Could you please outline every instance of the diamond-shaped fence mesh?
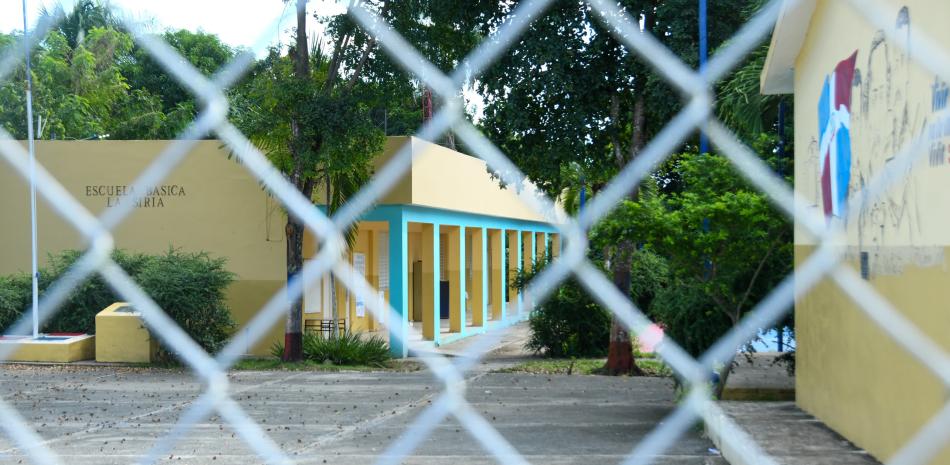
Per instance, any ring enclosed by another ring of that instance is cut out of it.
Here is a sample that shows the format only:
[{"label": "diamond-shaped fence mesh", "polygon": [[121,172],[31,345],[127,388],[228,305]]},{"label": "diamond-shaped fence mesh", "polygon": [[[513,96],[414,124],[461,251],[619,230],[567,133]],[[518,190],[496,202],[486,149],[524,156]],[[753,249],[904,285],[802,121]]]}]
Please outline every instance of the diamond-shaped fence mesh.
[{"label": "diamond-shaped fence mesh", "polygon": [[[554,200],[530,191],[518,192],[522,200],[558,228],[567,248],[527,286],[524,301],[529,309],[571,275],[635,334],[642,334],[651,324],[650,319],[587,258],[586,231],[606,215],[688,137],[701,129],[747,180],[767,195],[777,208],[820,241],[816,251],[698,360],[668,339],[657,346],[657,353],[684,380],[689,391],[674,412],[632,449],[625,464],[650,463],[699,420],[749,463],[775,463],[717,405],[708,392],[708,373],[731,358],[736,349],[791,310],[795,300],[828,276],[863,312],[865,316],[950,388],[950,356],[845,264],[845,242],[841,222],[830,223],[808,206],[713,114],[714,86],[770,33],[784,3],[772,0],[714,56],[702,73],[693,70],[650,34],[642,32],[638,19],[610,0],[589,0],[595,18],[623,44],[660,73],[686,100],[684,107],[576,218],[558,219]],[[222,141],[250,173],[321,240],[320,254],[269,301],[242,330],[242,341],[233,340],[214,357],[203,350],[109,257],[113,248],[112,231],[132,213],[134,201],[124,202],[95,218],[41,165],[36,166],[36,189],[57,214],[82,235],[88,245],[80,260],[43,295],[39,308],[40,321],[47,321],[80,282],[97,273],[123,298],[139,309],[150,327],[204,383],[204,391],[139,462],[154,463],[200,422],[216,413],[267,463],[294,462],[234,400],[226,374],[248,343],[259,340],[274,323],[285,317],[287,299],[302,297],[303,290],[331,272],[353,295],[362,296],[375,318],[399,321],[394,309],[375,297],[378,293],[343,257],[343,232],[388,191],[411,167],[413,151],[404,147],[332,218],[326,216],[298,191],[227,118],[229,101],[224,93],[254,61],[252,52],[243,52],[209,80],[161,40],[130,19],[122,19],[138,44],[203,105],[196,119],[131,183],[133,195],[144,196],[150,186],[158,185],[185,158],[200,137],[210,132]],[[526,178],[513,162],[464,117],[460,96],[466,83],[474,80],[516,41],[535,19],[545,14],[551,0],[521,1],[508,19],[448,76],[428,61],[380,17],[357,2],[347,12],[398,63],[447,102],[437,114],[417,131],[416,137],[434,141],[450,130],[509,185],[519,185]],[[496,338],[486,337],[455,362],[430,352],[420,352],[422,360],[442,386],[442,393],[379,456],[379,463],[400,463],[446,418],[453,417],[500,463],[527,464],[516,448],[467,402],[465,372],[491,348]],[[907,174],[926,143],[929,127],[924,127],[879,175],[852,196],[846,212],[853,216]],[[950,403],[937,413],[889,462],[895,464],[924,464],[936,455],[950,438]],[[23,414],[0,399],[0,428],[36,464],[62,463]],[[912,48],[902,36],[886,37],[927,70],[950,82],[950,57],[940,45],[918,34]],[[29,156],[20,144],[0,128],[0,157],[24,179],[30,178]],[[885,6],[874,0],[850,0],[868,22],[889,32]],[[21,61],[25,47],[11,47],[0,60],[0,80],[7,80]],[[53,17],[35,26],[26,39],[33,48],[59,18]],[[32,324],[27,314],[10,332],[25,332]],[[394,332],[407,345],[411,344],[411,334]],[[0,359],[10,358],[12,348],[2,346]],[[260,43],[265,45],[271,34],[263,34]],[[796,2],[785,2],[784,8],[794,8]]]}]

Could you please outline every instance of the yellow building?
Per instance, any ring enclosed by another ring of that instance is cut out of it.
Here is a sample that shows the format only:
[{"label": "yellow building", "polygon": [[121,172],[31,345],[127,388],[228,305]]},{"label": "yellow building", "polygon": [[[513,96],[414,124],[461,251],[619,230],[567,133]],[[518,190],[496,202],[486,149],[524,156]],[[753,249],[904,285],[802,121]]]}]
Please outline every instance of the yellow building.
[{"label": "yellow building", "polygon": [[[830,222],[846,220],[848,262],[927,337],[950,352],[950,261],[950,217],[945,213],[950,197],[950,122],[945,112],[949,84],[915,61],[892,38],[906,39],[912,50],[925,34],[946,53],[950,52],[950,2],[943,0],[885,1],[886,28],[875,27],[845,0],[804,0],[794,7],[786,1],[775,29],[761,82],[763,94],[795,94],[795,190]],[[796,390],[797,404],[882,461],[891,457],[950,400],[950,394],[938,378],[919,363],[868,318],[833,282],[826,280],[796,301]],[[923,133],[928,153],[921,153],[916,164],[877,201],[862,203],[860,212],[846,217],[845,203],[886,168],[900,149]],[[795,262],[800,265],[815,249],[816,239],[796,227]],[[946,447],[932,463],[950,464],[950,451]],[[928,124],[936,122],[940,128],[924,131]]]},{"label": "yellow building", "polygon": [[[540,253],[557,253],[561,245],[553,227],[520,200],[513,189],[502,189],[490,175],[483,161],[416,138],[391,136],[375,164],[380,166],[407,143],[415,155],[411,171],[359,222],[356,246],[347,254],[351,263],[395,308],[402,322],[375,321],[365,303],[338,287],[338,315],[352,330],[405,334],[409,325],[418,325],[428,341],[439,344],[525,318],[519,299],[504,281]],[[172,246],[188,251],[203,251],[228,259],[227,268],[238,276],[228,291],[228,302],[239,326],[243,326],[286,282],[284,214],[279,202],[263,191],[257,179],[231,158],[218,140],[200,141],[154,193],[142,200],[132,214],[114,231],[117,247],[137,252],[160,253]],[[168,145],[170,141],[36,141],[37,160],[93,214],[100,215],[129,195],[128,185]],[[0,208],[5,220],[0,228],[0,275],[30,269],[29,203],[27,182],[8,169],[0,173]],[[48,253],[85,247],[79,235],[41,200],[38,206],[39,256],[43,261]],[[303,308],[305,322],[314,323],[331,318],[328,279],[305,291]],[[278,321],[264,340],[246,346],[246,354],[266,355],[274,341],[283,341],[283,321]],[[307,257],[316,254],[316,238],[307,236],[304,245]],[[391,337],[394,355],[406,356],[407,347]]]}]

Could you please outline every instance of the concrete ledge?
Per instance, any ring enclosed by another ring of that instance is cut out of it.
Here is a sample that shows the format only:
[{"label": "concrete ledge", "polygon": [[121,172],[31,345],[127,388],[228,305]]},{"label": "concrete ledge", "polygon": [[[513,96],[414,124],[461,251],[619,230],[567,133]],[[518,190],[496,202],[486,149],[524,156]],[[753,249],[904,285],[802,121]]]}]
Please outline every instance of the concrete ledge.
[{"label": "concrete ledge", "polygon": [[97,336],[95,354],[97,362],[149,363],[154,361],[158,348],[158,340],[152,337],[144,323],[139,312],[124,302],[119,302],[111,305],[97,314],[95,318],[95,323]]},{"label": "concrete ledge", "polygon": [[795,401],[795,389],[757,388],[727,388],[722,392],[722,400],[729,401]]},{"label": "concrete ledge", "polygon": [[[719,402],[722,413],[707,425],[707,434],[730,465],[753,465],[748,454],[750,448],[757,448],[769,455],[780,465],[818,464],[853,465],[881,465],[870,454],[856,447],[813,417],[802,411],[791,402]],[[731,442],[722,441],[723,437],[729,437]]]},{"label": "concrete ledge", "polygon": [[722,400],[737,401],[795,401],[795,378],[789,374],[784,363],[775,360],[783,354],[775,352],[760,352],[747,355],[740,354],[736,360],[736,364],[728,378],[721,397]]},{"label": "concrete ledge", "polygon": [[46,362],[65,363],[91,359],[95,359],[95,335],[42,335],[35,340],[30,336],[3,336],[0,340],[0,345],[13,345],[17,347],[7,360],[22,362]]}]

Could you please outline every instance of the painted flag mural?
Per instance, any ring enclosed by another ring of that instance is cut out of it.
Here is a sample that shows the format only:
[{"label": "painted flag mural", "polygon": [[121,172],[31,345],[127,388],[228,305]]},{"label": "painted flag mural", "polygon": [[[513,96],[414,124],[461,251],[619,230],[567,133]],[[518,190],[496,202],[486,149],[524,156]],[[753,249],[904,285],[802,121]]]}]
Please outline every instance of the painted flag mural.
[{"label": "painted flag mural", "polygon": [[848,189],[851,171],[851,104],[852,90],[857,50],[850,57],[838,63],[831,75],[826,76],[818,106],[819,134],[820,191],[823,210],[827,217],[843,216],[848,196]]}]

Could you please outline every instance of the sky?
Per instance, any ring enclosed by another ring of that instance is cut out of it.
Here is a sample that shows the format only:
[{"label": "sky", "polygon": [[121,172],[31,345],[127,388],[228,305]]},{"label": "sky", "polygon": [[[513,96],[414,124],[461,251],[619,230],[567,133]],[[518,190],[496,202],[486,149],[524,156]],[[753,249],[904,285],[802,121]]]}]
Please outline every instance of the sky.
[{"label": "sky", "polygon": [[[293,3],[286,4],[280,0],[110,0],[110,4],[122,10],[136,20],[152,24],[160,31],[167,28],[176,29],[199,30],[217,35],[227,45],[253,48],[265,33],[267,38],[257,50],[259,55],[270,45],[291,41],[291,30],[295,25],[294,8]],[[0,33],[23,29],[21,0],[5,0],[0,3]],[[39,11],[44,6],[50,9],[60,2],[68,12],[75,0],[27,0],[27,20],[31,27],[36,20]],[[337,0],[310,0],[308,12],[326,15],[343,13],[344,9]],[[318,32],[322,29],[311,14],[308,30]],[[282,21],[277,21],[286,10]]]}]

